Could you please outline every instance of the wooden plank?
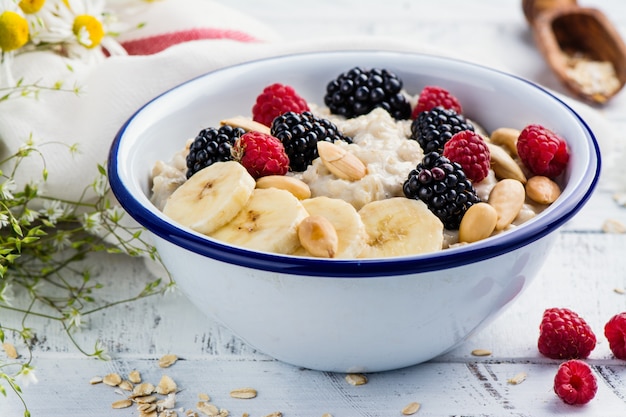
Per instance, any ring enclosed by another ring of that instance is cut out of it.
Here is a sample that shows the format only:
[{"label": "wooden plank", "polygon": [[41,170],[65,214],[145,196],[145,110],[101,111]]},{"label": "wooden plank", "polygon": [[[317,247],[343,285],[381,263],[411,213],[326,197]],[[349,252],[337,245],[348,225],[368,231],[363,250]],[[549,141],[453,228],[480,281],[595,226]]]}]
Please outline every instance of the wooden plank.
[{"label": "wooden plank", "polygon": [[[398,416],[406,405],[414,401],[421,403],[418,416],[531,416],[535,417],[561,415],[598,416],[623,416],[626,409],[624,398],[626,367],[611,361],[592,362],[599,381],[597,397],[585,407],[572,407],[563,403],[551,390],[557,363],[511,363],[476,360],[462,363],[436,361],[394,372],[369,374],[367,385],[353,386],[344,381],[345,374],[310,371],[271,361],[227,360],[210,357],[199,360],[181,360],[168,370],[159,368],[156,360],[119,360],[108,362],[71,358],[54,358],[38,359],[38,366],[48,371],[40,377],[40,383],[25,390],[25,398],[30,405],[33,416],[136,416],[135,407],[124,410],[111,410],[111,403],[129,394],[104,384],[89,385],[89,378],[115,372],[123,376],[135,369],[141,372],[144,381],[156,384],[164,374],[173,378],[180,390],[177,396],[177,408],[195,408],[200,393],[208,393],[213,404],[226,409],[234,416],[241,416],[245,411],[252,416],[263,416],[279,410],[284,416],[319,417],[328,412],[335,416]],[[246,400],[229,398],[230,390],[243,387],[253,387],[259,392],[257,398]],[[20,416],[19,404],[10,400],[2,416]],[[527,373],[526,381],[513,386],[508,380],[521,372]]]}]

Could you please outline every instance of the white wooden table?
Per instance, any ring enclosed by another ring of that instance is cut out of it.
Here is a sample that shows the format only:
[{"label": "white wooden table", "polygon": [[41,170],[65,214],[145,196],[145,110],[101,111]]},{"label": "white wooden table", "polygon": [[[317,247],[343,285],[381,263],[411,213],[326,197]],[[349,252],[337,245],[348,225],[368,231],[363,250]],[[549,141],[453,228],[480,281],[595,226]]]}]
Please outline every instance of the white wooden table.
[{"label": "white wooden table", "polygon": [[[613,192],[626,190],[626,178],[619,179],[626,171],[610,160],[626,137],[626,91],[601,110],[583,110],[599,137],[606,160],[601,186],[581,213],[562,228],[545,266],[521,298],[488,327],[455,350],[428,363],[396,371],[368,375],[369,383],[359,386],[348,385],[341,374],[310,371],[280,363],[248,347],[227,330],[202,316],[180,293],[112,308],[92,317],[88,327],[75,335],[78,343],[89,346],[100,338],[114,359],[108,362],[88,359],[76,350],[56,323],[32,319],[30,326],[39,330],[34,348],[34,363],[39,382],[24,389],[24,396],[34,417],[138,416],[136,409],[113,410],[110,403],[122,398],[111,386],[89,384],[90,378],[116,372],[124,375],[137,368],[146,380],[156,384],[164,373],[172,377],[182,389],[177,398],[178,407],[194,408],[200,392],[210,394],[213,403],[230,411],[230,415],[264,416],[279,410],[285,417],[294,416],[398,416],[408,403],[416,401],[422,404],[418,416],[626,416],[626,362],[613,359],[603,335],[603,324],[614,314],[626,310],[626,296],[613,290],[626,287],[626,234],[604,233],[601,226],[608,219],[616,219],[626,224],[626,210],[612,199]],[[287,39],[353,35],[399,37],[510,71],[566,94],[548,69],[534,45],[521,10],[521,0],[488,0],[477,2],[458,0],[392,0],[380,1],[320,0],[307,2],[226,0],[222,1],[266,22]],[[600,381],[597,397],[584,407],[565,406],[552,391],[552,381],[559,362],[543,358],[535,348],[542,311],[550,307],[569,307],[583,316],[595,330],[599,343],[588,360]],[[100,255],[94,261],[93,270],[109,287],[112,294],[135,293],[152,278],[140,259]],[[588,0],[582,5],[602,8],[626,38],[626,9],[622,0]],[[12,394],[0,400],[0,417],[22,416],[22,405]],[[249,386],[258,390],[258,397],[249,401],[229,398],[230,389]],[[157,366],[158,357],[171,352],[182,359],[165,371]],[[522,371],[528,376],[519,386],[506,381]],[[476,348],[492,350],[490,357],[475,357],[469,353]],[[2,310],[4,324],[21,319]]]}]

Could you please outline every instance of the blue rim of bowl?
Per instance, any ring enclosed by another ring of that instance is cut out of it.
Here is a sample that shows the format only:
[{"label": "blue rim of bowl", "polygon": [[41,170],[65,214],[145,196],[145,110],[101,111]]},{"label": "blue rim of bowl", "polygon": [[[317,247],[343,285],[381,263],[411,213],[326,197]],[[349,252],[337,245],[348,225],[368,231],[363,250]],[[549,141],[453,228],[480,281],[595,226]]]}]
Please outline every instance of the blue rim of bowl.
[{"label": "blue rim of bowl", "polygon": [[[559,228],[579,211],[591,196],[598,182],[601,168],[600,148],[593,132],[581,116],[565,102],[546,89],[526,79],[495,69],[458,59],[412,52],[376,51],[358,50],[354,51],[309,52],[264,58],[218,69],[191,79],[162,93],[139,108],[120,128],[111,145],[107,166],[111,189],[124,210],[150,232],[172,244],[212,259],[249,268],[295,275],[325,277],[376,277],[412,274],[459,267],[492,258],[525,246],[542,238]],[[324,259],[301,257],[259,252],[232,246],[208,238],[164,220],[146,208],[129,192],[117,170],[118,152],[126,130],[143,109],[170,92],[196,80],[235,67],[249,65],[262,61],[286,59],[299,55],[338,54],[351,52],[364,53],[381,52],[400,55],[426,56],[481,68],[513,78],[541,91],[567,109],[580,123],[589,136],[592,146],[591,160],[596,162],[592,178],[588,176],[580,191],[569,196],[561,202],[558,208],[540,219],[532,220],[523,225],[523,230],[513,234],[506,233],[469,245],[421,255],[389,258],[357,259]]]}]

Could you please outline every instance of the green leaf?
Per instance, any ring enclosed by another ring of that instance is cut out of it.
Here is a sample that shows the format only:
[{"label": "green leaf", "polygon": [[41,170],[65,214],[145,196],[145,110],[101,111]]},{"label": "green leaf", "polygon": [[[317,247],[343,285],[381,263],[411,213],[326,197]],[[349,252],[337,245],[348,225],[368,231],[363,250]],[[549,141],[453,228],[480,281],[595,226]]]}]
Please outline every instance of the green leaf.
[{"label": "green leaf", "polygon": [[101,175],[106,176],[107,174],[107,172],[104,166],[100,164],[98,164],[98,170]]}]

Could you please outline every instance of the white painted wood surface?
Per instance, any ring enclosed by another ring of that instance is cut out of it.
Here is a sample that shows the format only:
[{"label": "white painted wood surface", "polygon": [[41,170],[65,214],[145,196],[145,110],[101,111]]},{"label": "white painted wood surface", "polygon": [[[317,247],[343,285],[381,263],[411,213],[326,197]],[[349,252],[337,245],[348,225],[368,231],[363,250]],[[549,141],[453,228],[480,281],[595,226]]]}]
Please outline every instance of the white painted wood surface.
[{"label": "white painted wood surface", "polygon": [[[370,374],[368,384],[354,387],[344,382],[344,375],[309,371],[283,364],[251,349],[227,330],[203,317],[180,293],[115,307],[91,318],[88,328],[75,335],[79,344],[90,345],[101,338],[114,360],[104,362],[86,358],[73,347],[56,323],[33,319],[28,324],[38,330],[34,363],[40,383],[25,388],[24,395],[33,416],[138,416],[135,409],[111,410],[111,402],[122,398],[111,386],[89,386],[88,379],[115,371],[124,375],[137,368],[149,382],[157,383],[163,373],[170,375],[183,390],[178,396],[179,407],[194,408],[199,392],[209,393],[214,403],[236,415],[264,416],[276,410],[290,416],[395,416],[412,400],[422,403],[418,416],[626,416],[626,362],[613,359],[602,333],[604,324],[613,314],[626,310],[626,296],[613,290],[626,287],[626,234],[603,234],[601,226],[609,217],[626,223],[626,209],[614,203],[613,193],[626,190],[626,170],[612,160],[626,140],[626,91],[604,108],[595,110],[577,104],[599,136],[606,162],[601,185],[587,207],[561,230],[544,268],[520,299],[489,326],[456,349],[428,363],[393,372]],[[397,37],[507,70],[540,83],[566,95],[537,52],[517,0],[488,0],[477,2],[458,0],[385,0],[347,0],[283,1],[223,0],[225,4],[266,22],[287,39],[310,39],[314,37],[358,36]],[[600,381],[597,397],[583,408],[564,405],[552,391],[552,380],[559,362],[541,357],[536,348],[539,321],[545,307],[570,307],[584,316],[596,332],[599,343],[589,359]],[[136,293],[151,277],[141,260],[100,255],[93,264],[93,271],[106,283],[112,295]],[[622,0],[588,0],[582,5],[602,8],[626,38],[626,9]],[[0,417],[22,416],[22,406],[15,397],[0,398]],[[254,400],[234,400],[227,395],[231,389],[246,386],[255,387],[260,393]],[[157,367],[157,359],[165,353],[175,353],[182,359],[166,371]],[[523,371],[528,378],[519,385],[507,384],[508,379]],[[491,349],[492,356],[477,358],[469,353],[476,348]],[[2,311],[3,325],[21,318]],[[220,302],[208,295],[207,302]]]}]

